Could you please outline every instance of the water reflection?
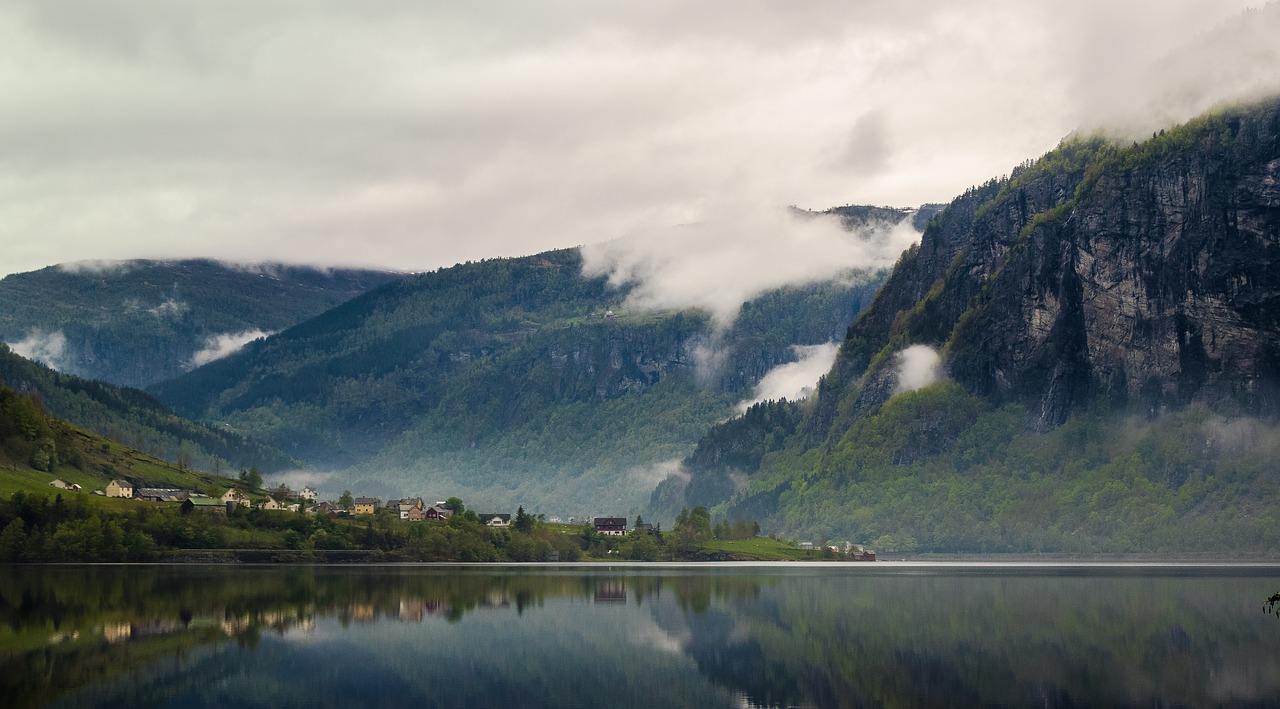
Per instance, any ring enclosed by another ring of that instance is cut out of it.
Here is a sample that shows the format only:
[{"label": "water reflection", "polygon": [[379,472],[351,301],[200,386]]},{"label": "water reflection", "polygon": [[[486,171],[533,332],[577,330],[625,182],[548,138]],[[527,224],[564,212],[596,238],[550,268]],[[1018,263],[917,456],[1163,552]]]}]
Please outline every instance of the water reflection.
[{"label": "water reflection", "polygon": [[6,705],[381,706],[388,705],[720,706],[1003,705],[1280,703],[1280,622],[1261,613],[1260,602],[1280,584],[1275,572],[1213,570],[1192,574],[1023,570],[966,574],[947,569],[779,568],[590,569],[415,567],[280,568],[170,567],[0,567],[0,693]]}]

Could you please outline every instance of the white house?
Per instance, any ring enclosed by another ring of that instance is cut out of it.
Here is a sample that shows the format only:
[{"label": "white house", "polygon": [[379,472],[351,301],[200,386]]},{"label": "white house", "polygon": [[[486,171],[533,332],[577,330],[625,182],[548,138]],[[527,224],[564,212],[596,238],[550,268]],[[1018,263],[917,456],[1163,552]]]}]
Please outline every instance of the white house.
[{"label": "white house", "polygon": [[316,490],[309,486],[305,486],[299,493],[299,497],[310,502],[314,503],[318,501],[318,494]]},{"label": "white house", "polygon": [[134,488],[133,484],[125,480],[112,480],[106,488],[106,497],[128,498],[132,498],[134,494]]}]

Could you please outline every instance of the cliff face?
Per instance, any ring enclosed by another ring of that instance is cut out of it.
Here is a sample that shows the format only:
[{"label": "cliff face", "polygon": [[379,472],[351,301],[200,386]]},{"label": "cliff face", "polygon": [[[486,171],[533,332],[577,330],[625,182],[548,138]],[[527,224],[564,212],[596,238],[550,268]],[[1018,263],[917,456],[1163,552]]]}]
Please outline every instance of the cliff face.
[{"label": "cliff face", "polygon": [[1118,407],[1140,407],[1153,411],[1199,402],[1221,411],[1269,415],[1280,413],[1280,143],[1280,105],[1273,103],[1211,115],[1124,149],[1098,139],[1069,141],[1041,160],[1023,165],[1008,179],[968,191],[929,224],[918,248],[906,253],[872,307],[849,330],[836,367],[824,383],[810,430],[811,442],[835,434],[894,394],[893,353],[911,344],[929,344],[942,350],[945,373],[970,391],[998,402],[1017,402],[1027,407],[1037,428],[1051,428],[1101,397]]}]

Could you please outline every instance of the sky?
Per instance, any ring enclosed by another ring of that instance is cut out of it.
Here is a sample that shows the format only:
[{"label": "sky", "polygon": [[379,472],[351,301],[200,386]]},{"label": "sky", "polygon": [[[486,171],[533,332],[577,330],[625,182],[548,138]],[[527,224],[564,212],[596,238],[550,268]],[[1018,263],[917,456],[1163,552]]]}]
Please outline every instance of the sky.
[{"label": "sky", "polygon": [[679,232],[680,239],[724,238],[745,223],[773,219],[762,238],[787,242],[796,227],[773,211],[788,205],[817,210],[845,204],[915,205],[944,201],[1049,149],[1070,132],[1098,127],[1133,135],[1188,118],[1216,103],[1280,90],[1276,6],[1242,17],[1257,1],[840,0],[603,3],[596,0],[430,2],[318,0],[5,0],[0,18],[0,275],[78,260],[196,257],[427,270],[464,261]]}]

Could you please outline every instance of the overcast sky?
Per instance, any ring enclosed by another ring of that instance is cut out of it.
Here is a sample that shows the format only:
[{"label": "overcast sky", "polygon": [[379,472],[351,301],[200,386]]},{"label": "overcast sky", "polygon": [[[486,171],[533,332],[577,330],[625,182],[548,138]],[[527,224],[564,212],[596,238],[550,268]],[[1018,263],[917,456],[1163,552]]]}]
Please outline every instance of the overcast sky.
[{"label": "overcast sky", "polygon": [[1239,19],[1251,2],[1236,0],[1018,0],[666,1],[611,3],[589,0],[428,2],[212,0],[8,0],[0,5],[0,275],[72,260],[210,256],[241,261],[278,260],[422,270],[470,259],[515,255],[648,233],[746,207],[789,205],[818,209],[851,203],[911,206],[952,196],[1051,148],[1070,131],[1103,123],[1138,131],[1192,115],[1217,101],[1277,89],[1275,8]]}]

